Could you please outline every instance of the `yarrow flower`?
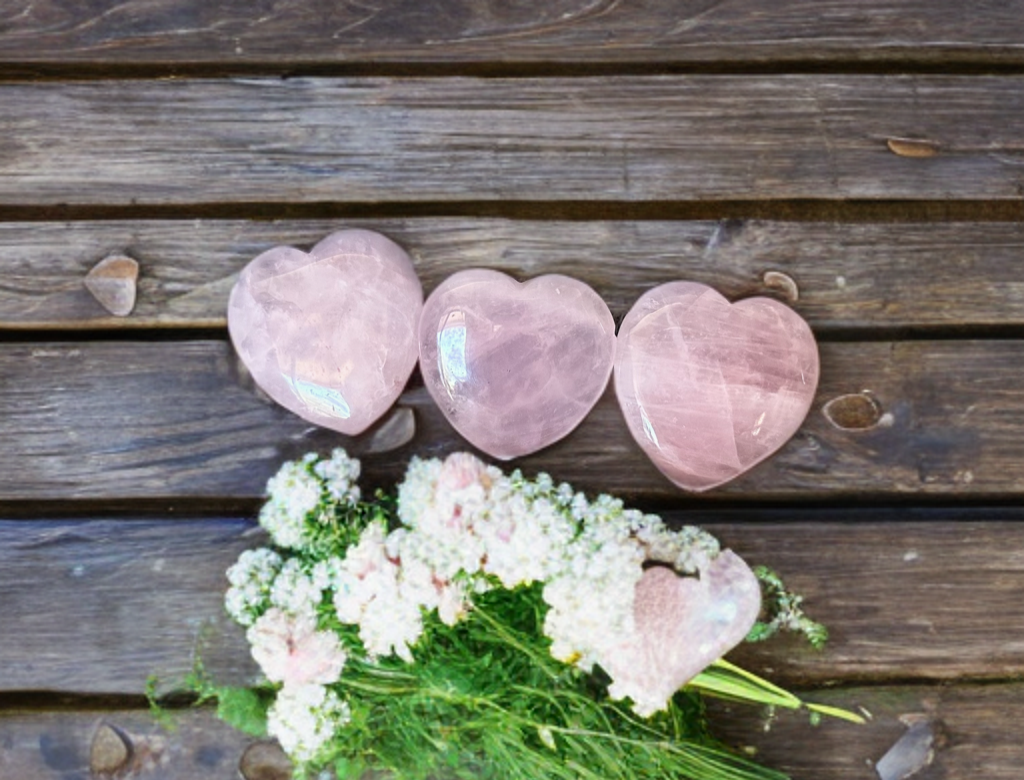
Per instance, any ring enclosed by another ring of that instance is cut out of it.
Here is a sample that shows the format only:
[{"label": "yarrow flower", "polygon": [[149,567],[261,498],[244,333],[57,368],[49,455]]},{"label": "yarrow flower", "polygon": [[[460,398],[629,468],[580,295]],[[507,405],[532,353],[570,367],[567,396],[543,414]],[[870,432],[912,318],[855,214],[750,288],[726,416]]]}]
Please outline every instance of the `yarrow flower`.
[{"label": "yarrow flower", "polygon": [[261,510],[259,517],[260,523],[270,534],[275,544],[283,548],[299,549],[307,540],[306,522],[308,517],[319,506],[322,496],[322,485],[315,475],[310,473],[309,466],[315,459],[314,455],[299,461],[285,463],[268,483],[268,500]]},{"label": "yarrow flower", "polygon": [[[654,663],[638,669],[652,643],[637,622],[663,600],[655,590],[652,601],[638,601],[641,579],[676,586],[679,574],[703,574],[720,555],[717,540],[697,528],[668,529],[659,517],[624,508],[622,501],[603,494],[592,501],[543,473],[530,481],[517,470],[508,475],[465,452],[443,460],[413,458],[397,493],[397,505],[363,503],[358,485],[360,462],[338,448],[327,459],[312,455],[283,466],[268,484],[268,498],[259,519],[280,552],[267,548],[244,552],[228,572],[227,611],[246,630],[253,657],[277,693],[267,715],[267,730],[300,765],[330,759],[345,741],[332,742],[353,715],[341,692],[356,697],[346,675],[381,669],[369,688],[386,692],[393,678],[402,681],[399,690],[409,690],[411,677],[395,671],[394,658],[414,665],[424,637],[466,637],[443,632],[475,614],[487,615],[489,593],[502,590],[520,593],[535,624],[532,640],[555,659],[589,673],[598,665],[611,677],[610,698],[628,698],[636,712],[644,717],[668,706],[683,679],[668,683]],[[457,696],[462,693],[457,679],[430,689]],[[645,577],[645,565],[660,564],[658,577]],[[555,732],[548,731],[544,744],[557,746]]]},{"label": "yarrow flower", "polygon": [[331,453],[331,458],[317,462],[313,469],[315,474],[323,480],[327,491],[331,498],[347,506],[356,506],[361,496],[360,489],[357,484],[361,468],[359,460],[349,457],[344,449],[338,448]]},{"label": "yarrow flower", "polygon": [[327,742],[333,737],[337,730],[345,726],[351,719],[350,706],[333,691],[321,685],[309,684],[287,687],[281,690],[267,714],[267,731],[270,736],[277,738],[285,752],[300,764],[314,760]]},{"label": "yarrow flower", "polygon": [[333,632],[316,630],[315,620],[309,615],[291,615],[277,608],[271,608],[249,628],[246,635],[251,647],[252,654],[268,680],[282,684],[285,688],[313,684],[325,685],[336,682],[340,678],[347,656],[337,636]]},{"label": "yarrow flower", "polygon": [[231,585],[225,597],[226,610],[234,620],[244,626],[250,626],[269,604],[270,591],[283,562],[279,554],[267,548],[243,551],[236,563],[227,570],[227,577]]}]

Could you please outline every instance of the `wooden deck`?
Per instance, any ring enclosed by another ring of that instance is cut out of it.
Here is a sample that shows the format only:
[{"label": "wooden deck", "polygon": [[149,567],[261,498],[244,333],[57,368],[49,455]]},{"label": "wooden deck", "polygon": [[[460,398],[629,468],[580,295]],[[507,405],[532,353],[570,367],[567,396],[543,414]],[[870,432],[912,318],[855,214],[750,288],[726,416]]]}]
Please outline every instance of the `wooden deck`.
[{"label": "wooden deck", "polygon": [[[1024,771],[1024,240],[1024,1],[970,4],[936,0],[761,2],[754,0],[383,0],[376,2],[153,0],[36,0],[0,6],[0,780],[76,780],[90,776],[91,747],[102,722],[132,735],[136,761],[118,777],[161,780],[234,778],[249,742],[202,711],[183,710],[174,733],[155,726],[142,695],[148,674],[171,680],[189,671],[198,653],[218,678],[238,681],[253,673],[240,632],[222,612],[223,569],[254,540],[253,519],[265,480],[285,458],[342,444],[362,456],[370,483],[385,484],[400,475],[411,454],[440,454],[464,447],[414,377],[396,412],[416,419],[411,443],[386,422],[354,441],[312,427],[260,397],[239,368],[225,332],[226,297],[241,266],[281,242],[306,247],[333,230],[358,225],[382,231],[410,250],[428,292],[453,270],[484,265],[522,277],[567,272],[593,285],[619,318],[645,289],[679,278],[708,283],[731,297],[768,293],[791,303],[812,325],[822,348],[819,396],[799,433],[776,456],[724,488],[696,497],[673,489],[634,446],[610,393],[569,439],[520,462],[592,491],[613,490],[673,520],[705,524],[747,558],[779,570],[833,634],[822,654],[786,640],[742,648],[735,659],[813,699],[871,713],[864,727],[715,706],[720,733],[801,780],[871,780],[875,763],[906,730],[907,715],[927,717],[935,736],[935,760],[913,778],[1019,779]],[[113,252],[139,261],[138,304],[127,318],[109,317],[82,285],[88,269]]]}]

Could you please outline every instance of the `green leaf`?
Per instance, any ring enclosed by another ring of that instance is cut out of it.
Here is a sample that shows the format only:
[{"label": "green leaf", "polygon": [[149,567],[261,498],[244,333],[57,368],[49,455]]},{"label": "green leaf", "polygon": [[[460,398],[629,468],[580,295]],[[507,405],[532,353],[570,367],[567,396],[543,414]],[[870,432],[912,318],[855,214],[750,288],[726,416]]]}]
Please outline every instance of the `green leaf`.
[{"label": "green leaf", "polygon": [[719,659],[690,682],[688,686],[707,694],[726,699],[770,706],[779,706],[790,709],[798,709],[805,708],[814,713],[861,724],[865,722],[861,716],[844,709],[805,702],[793,694],[752,673],[724,660]]},{"label": "green leaf", "polygon": [[267,728],[267,711],[269,704],[257,692],[246,688],[222,687],[217,689],[217,716],[232,727],[249,735],[257,737],[265,736]]}]

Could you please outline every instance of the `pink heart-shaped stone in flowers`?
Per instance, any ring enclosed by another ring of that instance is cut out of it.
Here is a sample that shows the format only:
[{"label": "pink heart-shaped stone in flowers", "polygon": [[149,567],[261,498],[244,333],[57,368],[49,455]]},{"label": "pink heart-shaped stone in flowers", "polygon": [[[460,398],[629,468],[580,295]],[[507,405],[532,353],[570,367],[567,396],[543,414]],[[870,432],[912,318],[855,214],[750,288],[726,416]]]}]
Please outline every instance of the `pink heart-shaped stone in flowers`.
[{"label": "pink heart-shaped stone in flowers", "polygon": [[561,275],[544,275],[522,284],[495,270],[474,269],[453,274],[431,294],[424,305],[419,332],[420,364],[426,387],[454,428],[476,447],[499,459],[510,459],[539,450],[566,436],[580,423],[604,391],[611,373],[615,347],[614,321],[604,301],[586,284]]},{"label": "pink heart-shaped stone in flowers", "polygon": [[755,575],[740,557],[727,549],[699,570],[699,577],[681,576],[665,566],[655,566],[646,570],[636,586],[634,609],[635,632],[601,663],[613,680],[608,692],[614,698],[632,698],[637,713],[646,716],[664,707],[675,692],[744,639],[756,621],[761,608],[761,590]]},{"label": "pink heart-shaped stone in flowers", "polygon": [[625,317],[619,330],[615,371],[616,394],[632,435],[659,469],[674,483],[688,490],[703,491],[729,481],[771,455],[797,431],[813,401],[819,374],[817,346],[808,324],[790,308],[769,298],[750,298],[732,304],[708,286],[687,282],[672,282],[646,292]]},{"label": "pink heart-shaped stone in flowers", "polygon": [[257,384],[278,403],[311,422],[352,436],[365,430],[391,406],[402,391],[417,361],[416,330],[423,300],[422,288],[409,257],[398,245],[382,235],[366,230],[345,230],[327,237],[306,253],[290,247],[276,247],[258,256],[243,269],[229,299],[228,326],[234,346]]}]

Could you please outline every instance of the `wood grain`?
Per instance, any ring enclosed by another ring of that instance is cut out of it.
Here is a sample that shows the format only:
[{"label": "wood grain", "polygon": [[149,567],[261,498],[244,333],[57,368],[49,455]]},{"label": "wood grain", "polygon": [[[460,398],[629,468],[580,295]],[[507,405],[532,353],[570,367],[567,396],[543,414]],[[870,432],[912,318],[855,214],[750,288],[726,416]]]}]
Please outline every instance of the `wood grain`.
[{"label": "wood grain", "polygon": [[[707,200],[877,199],[1017,201],[1020,197],[1024,102],[1024,77],[836,76],[633,76],[584,79],[268,79],[18,83],[0,84],[0,206],[186,206],[242,204],[552,202],[697,202]],[[886,143],[893,137],[927,139],[937,152],[927,160],[896,155]]]},{"label": "wood grain", "polygon": [[[258,396],[239,374],[239,365],[229,344],[222,342],[36,342],[0,344],[0,435],[6,443],[0,454],[0,501],[51,499],[169,499],[193,497],[256,499],[281,460],[343,444],[356,454],[374,450],[374,431],[353,440],[313,426]],[[1024,490],[1024,391],[1019,380],[1024,341],[822,343],[822,377],[816,400],[802,429],[777,454],[725,487],[700,498],[852,500],[941,495],[985,499],[1019,498]],[[658,473],[629,436],[611,388],[579,428],[561,443],[514,463],[529,473],[545,469],[587,491],[615,491],[641,501],[686,499]],[[371,485],[398,479],[411,455],[432,456],[466,448],[422,388],[407,390],[398,405],[415,411],[416,436],[406,448],[366,456],[365,470]],[[850,430],[839,428],[821,413],[822,405],[837,396],[864,391],[878,411],[877,425]]]},{"label": "wood grain", "polygon": [[[238,777],[239,761],[245,749],[256,741],[219,722],[209,710],[190,710],[175,715],[173,727],[160,727],[146,710],[83,710],[76,711],[59,710],[51,711],[0,710],[0,775],[7,780],[71,780],[111,776],[90,772],[91,746],[97,731],[104,724],[120,730],[132,743],[134,759],[125,770],[112,776],[160,780],[221,780]],[[286,780],[267,775],[263,780]]]},{"label": "wood grain", "polygon": [[936,749],[932,763],[913,775],[914,780],[939,780],[947,778],[983,778],[987,780],[1018,780],[1024,755],[1018,723],[1024,715],[1024,685],[1020,683],[988,686],[957,685],[946,687],[886,687],[817,691],[807,697],[814,701],[854,709],[864,708],[873,718],[863,727],[826,719],[818,727],[809,726],[806,714],[779,711],[773,719],[744,706],[713,704],[712,721],[715,733],[729,744],[752,748],[760,762],[789,772],[794,780],[878,780],[874,766],[908,729],[902,718],[912,720],[923,716],[934,736]]},{"label": "wood grain", "polygon": [[261,62],[285,67],[306,64],[346,66],[386,63],[489,63],[495,68],[521,62],[563,66],[579,63],[696,63],[831,62],[956,63],[960,62],[1021,63],[1024,59],[1021,46],[1023,6],[1019,1],[971,5],[913,0],[858,2],[855,7],[832,0],[809,4],[788,0],[773,3],[770,12],[755,0],[724,3],[707,0],[648,0],[642,3],[620,3],[613,0],[552,0],[543,4],[460,0],[391,0],[379,3],[316,3],[311,0],[204,3],[200,0],[138,0],[82,3],[75,0],[38,0],[27,6],[13,4],[0,13],[0,61],[27,63],[62,63],[187,65],[198,62],[238,66]]},{"label": "wood grain", "polygon": [[[869,710],[873,718],[863,727],[828,719],[816,727],[808,724],[806,714],[781,712],[768,719],[758,708],[712,703],[711,714],[714,733],[732,746],[755,750],[759,762],[789,772],[794,780],[877,780],[873,766],[907,730],[900,717],[922,715],[928,718],[939,744],[932,764],[914,776],[916,780],[975,777],[991,780],[1017,780],[1024,755],[1017,726],[1024,714],[1024,686],[1018,683],[998,685],[914,686],[859,688],[814,692],[807,697],[831,705]],[[140,753],[148,752],[155,760],[137,776],[153,780],[202,780],[235,777],[242,754],[254,741],[225,726],[204,709],[174,712],[175,730],[158,727],[146,711],[117,709],[102,711],[8,711],[0,713],[0,771],[10,780],[65,780],[88,776],[90,746],[97,729],[105,723],[126,733]],[[278,775],[267,775],[264,780],[285,780]]]},{"label": "wood grain", "polygon": [[[744,512],[743,523],[727,522],[714,513],[669,513],[666,518],[673,523],[700,522],[752,563],[769,565],[805,596],[808,613],[827,624],[832,636],[826,651],[816,652],[791,636],[742,647],[733,659],[784,684],[801,687],[906,680],[1007,679],[1024,673],[1024,523],[990,518],[980,510],[958,520],[933,511],[924,523],[899,521],[910,513],[890,513],[890,518],[840,510],[790,511],[787,523],[768,513]],[[224,572],[243,549],[259,546],[265,538],[248,520],[211,518],[186,520],[0,521],[0,621],[19,630],[0,634],[0,692],[47,691],[63,694],[140,694],[149,675],[158,675],[163,691],[175,688],[200,656],[210,674],[223,683],[243,684],[258,675],[241,632],[225,615],[221,599],[227,585]]]},{"label": "wood grain", "polygon": [[[873,766],[906,731],[904,716],[924,716],[937,739],[934,761],[913,777],[923,780],[960,777],[982,777],[986,780],[1017,780],[1024,755],[1016,725],[1024,714],[1024,691],[1021,684],[980,686],[964,684],[948,687],[911,686],[849,689],[815,692],[807,698],[836,706],[867,709],[873,718],[863,727],[829,719],[814,728],[803,713],[780,712],[768,719],[757,708],[712,703],[711,714],[714,733],[730,745],[755,751],[760,763],[789,772],[794,780],[877,780]],[[156,780],[202,780],[235,776],[243,752],[255,742],[222,724],[206,709],[175,712],[173,731],[157,726],[146,711],[116,709],[103,711],[7,711],[0,714],[0,769],[8,779],[66,780],[88,776],[91,741],[100,725],[111,725],[127,735],[139,753],[151,759],[139,776]]]},{"label": "wood grain", "polygon": [[[726,220],[715,222],[637,221],[557,222],[445,218],[440,219],[243,221],[239,220],[160,221],[93,221],[66,223],[0,223],[0,329],[223,328],[228,294],[239,270],[256,255],[280,243],[308,248],[329,233],[347,227],[364,227],[386,233],[408,249],[428,293],[453,271],[482,266],[504,271],[522,280],[549,272],[572,275],[595,287],[618,318],[622,316],[641,294],[658,284],[682,278],[712,285],[731,298],[780,292],[765,285],[765,273],[785,273],[797,284],[799,298],[793,305],[821,335],[912,328],[1019,327],[1024,324],[1024,283],[1018,265],[1024,250],[1024,225],[1016,223],[833,224]],[[94,264],[112,253],[129,254],[142,264],[136,307],[128,318],[110,317],[82,284]]]}]

